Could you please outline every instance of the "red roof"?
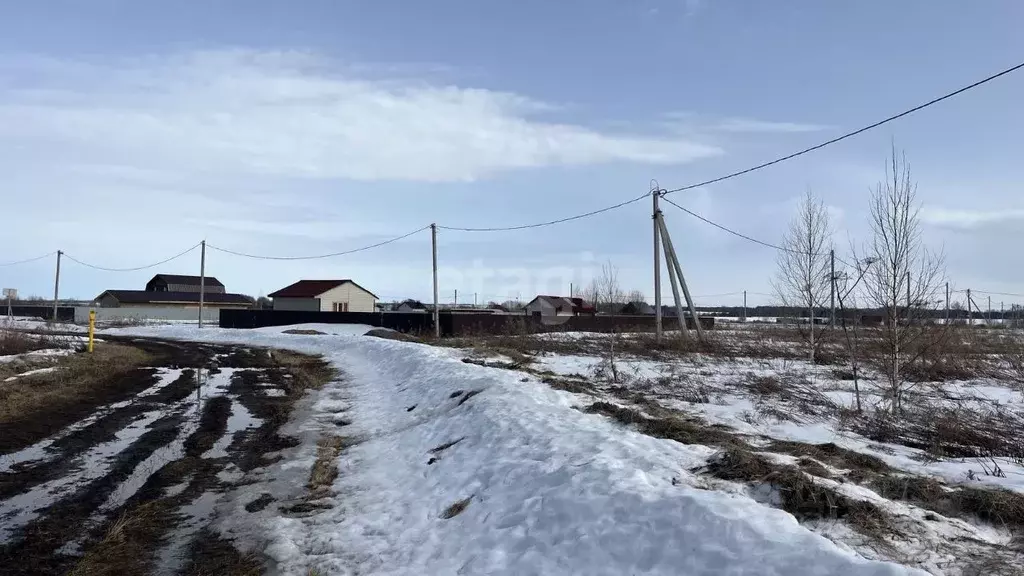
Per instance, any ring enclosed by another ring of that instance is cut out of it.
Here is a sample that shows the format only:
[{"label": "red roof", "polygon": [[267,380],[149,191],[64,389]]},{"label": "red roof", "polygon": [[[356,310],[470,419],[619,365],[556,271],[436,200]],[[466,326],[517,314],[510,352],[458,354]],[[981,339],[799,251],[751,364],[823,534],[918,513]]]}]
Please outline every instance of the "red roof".
[{"label": "red roof", "polygon": [[283,297],[286,298],[315,298],[328,291],[346,283],[350,283],[370,294],[376,299],[376,295],[349,279],[341,279],[337,280],[301,280],[268,295],[271,298]]}]

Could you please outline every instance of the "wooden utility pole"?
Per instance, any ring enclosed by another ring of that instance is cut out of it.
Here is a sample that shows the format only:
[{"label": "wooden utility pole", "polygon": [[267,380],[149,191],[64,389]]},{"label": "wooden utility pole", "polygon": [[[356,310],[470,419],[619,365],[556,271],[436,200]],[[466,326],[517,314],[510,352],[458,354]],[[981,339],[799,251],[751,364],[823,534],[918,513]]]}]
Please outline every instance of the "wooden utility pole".
[{"label": "wooden utility pole", "polygon": [[656,331],[656,341],[661,343],[662,337],[662,314],[661,291],[660,247],[659,204],[660,191],[656,189],[652,190],[653,210],[652,220],[653,224],[654,269],[654,299]]},{"label": "wooden utility pole", "polygon": [[204,239],[201,243],[201,258],[200,281],[199,304],[199,311],[198,326],[201,330],[203,326],[203,318],[205,294],[205,263],[206,243]]},{"label": "wooden utility pole", "polygon": [[431,223],[432,255],[433,281],[433,314],[434,334],[436,339],[440,337],[439,315],[438,292],[438,278],[437,255],[437,232],[436,223]]},{"label": "wooden utility pole", "polygon": [[58,318],[57,314],[58,312],[59,285],[60,279],[60,270],[62,251],[58,250],[57,253],[55,279],[55,284],[53,302],[53,312],[52,321],[56,322]]}]

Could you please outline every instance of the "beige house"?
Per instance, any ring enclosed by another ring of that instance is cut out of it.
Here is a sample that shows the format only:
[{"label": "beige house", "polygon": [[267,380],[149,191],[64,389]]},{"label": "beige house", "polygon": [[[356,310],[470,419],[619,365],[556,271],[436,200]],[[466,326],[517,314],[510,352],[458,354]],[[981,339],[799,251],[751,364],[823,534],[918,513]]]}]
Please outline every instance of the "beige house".
[{"label": "beige house", "polygon": [[377,296],[349,279],[337,280],[302,280],[268,295],[273,301],[273,310],[340,312],[374,312]]}]

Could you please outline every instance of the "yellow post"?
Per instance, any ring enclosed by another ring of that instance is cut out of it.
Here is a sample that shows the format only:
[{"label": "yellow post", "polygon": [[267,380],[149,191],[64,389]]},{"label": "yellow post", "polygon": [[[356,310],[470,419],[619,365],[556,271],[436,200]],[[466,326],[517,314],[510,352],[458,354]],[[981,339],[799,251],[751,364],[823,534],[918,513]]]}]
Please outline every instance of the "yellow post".
[{"label": "yellow post", "polygon": [[94,344],[94,340],[95,320],[96,314],[95,310],[90,310],[89,315],[88,340],[88,352],[93,353]]}]

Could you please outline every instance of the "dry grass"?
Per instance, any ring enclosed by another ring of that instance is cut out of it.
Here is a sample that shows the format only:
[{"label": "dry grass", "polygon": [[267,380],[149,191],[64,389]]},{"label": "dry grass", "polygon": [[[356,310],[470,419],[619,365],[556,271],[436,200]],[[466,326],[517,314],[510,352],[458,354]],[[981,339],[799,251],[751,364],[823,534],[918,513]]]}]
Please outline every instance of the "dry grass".
[{"label": "dry grass", "polygon": [[881,496],[895,500],[904,500],[919,506],[947,516],[970,519],[976,518],[996,526],[1010,528],[1019,537],[1024,529],[1024,495],[1006,490],[995,488],[975,488],[967,486],[948,487],[934,479],[910,476],[885,475],[876,479],[871,485]]},{"label": "dry grass", "polygon": [[61,358],[52,372],[26,376],[0,386],[0,425],[30,419],[36,414],[58,410],[63,406],[75,405],[92,397],[95,387],[104,385],[111,379],[145,365],[151,359],[148,354],[134,347],[111,343],[98,343],[93,354],[78,354]]},{"label": "dry grass", "polygon": [[283,334],[296,335],[326,335],[326,333],[318,330],[312,329],[289,329],[282,332]]},{"label": "dry grass", "polygon": [[744,443],[731,432],[695,419],[685,419],[678,415],[655,418],[649,418],[636,410],[615,405],[607,402],[600,401],[592,404],[584,410],[588,413],[599,413],[610,417],[623,424],[635,426],[639,432],[655,437],[674,440],[686,444],[700,444],[725,447]]},{"label": "dry grass", "polygon": [[293,376],[292,381],[292,393],[303,392],[308,389],[318,389],[338,377],[338,371],[320,356],[314,356],[301,354],[284,350],[273,350],[271,353],[275,362],[283,369]]},{"label": "dry grass", "polygon": [[48,338],[42,337],[34,337],[19,331],[0,328],[0,356],[23,354],[32,351],[55,347]]},{"label": "dry grass", "polygon": [[713,476],[726,480],[769,485],[779,492],[780,507],[801,520],[815,520],[824,519],[843,520],[856,530],[880,543],[885,542],[885,537],[896,532],[890,517],[871,503],[852,499],[816,482],[807,474],[794,467],[776,464],[744,448],[734,447],[724,451],[709,463],[708,470]]},{"label": "dry grass", "polygon": [[128,574],[146,574],[151,562],[155,545],[160,539],[172,519],[169,507],[161,501],[154,501],[137,506],[125,512],[109,526],[103,538],[95,545],[91,547],[69,573],[70,576],[117,575]]},{"label": "dry grass", "polygon": [[310,473],[310,478],[307,486],[309,490],[308,498],[314,500],[330,496],[333,484],[338,475],[337,459],[347,443],[347,439],[341,436],[328,434],[321,437],[317,444],[317,456]]},{"label": "dry grass", "polygon": [[469,505],[472,499],[472,496],[455,502],[444,510],[441,515],[441,518],[446,519],[450,519],[462,513]]}]

